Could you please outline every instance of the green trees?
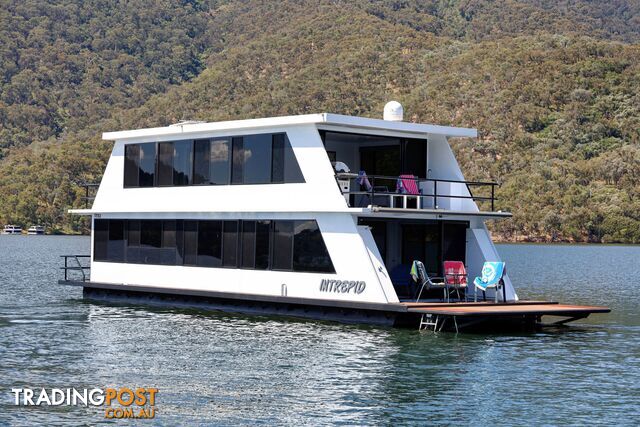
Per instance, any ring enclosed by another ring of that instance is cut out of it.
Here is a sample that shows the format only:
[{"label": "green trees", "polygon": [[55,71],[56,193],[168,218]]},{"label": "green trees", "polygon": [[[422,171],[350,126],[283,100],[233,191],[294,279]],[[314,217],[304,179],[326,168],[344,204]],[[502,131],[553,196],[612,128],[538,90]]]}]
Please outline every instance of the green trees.
[{"label": "green trees", "polygon": [[476,140],[451,140],[467,179],[498,179],[503,185],[498,191],[498,208],[514,212],[514,219],[492,224],[494,234],[506,240],[596,241],[640,243],[640,44],[640,12],[636,1],[618,0],[600,4],[585,0],[419,1],[358,0],[354,1],[197,1],[141,0],[114,3],[28,0],[0,13],[0,158],[0,222],[41,223],[68,233],[82,230],[82,220],[65,213],[67,208],[83,206],[79,182],[99,181],[111,144],[98,141],[102,131],[165,125],[181,119],[219,120],[326,111],[379,118],[386,101],[394,98],[404,103],[407,120],[477,127],[481,136]]}]

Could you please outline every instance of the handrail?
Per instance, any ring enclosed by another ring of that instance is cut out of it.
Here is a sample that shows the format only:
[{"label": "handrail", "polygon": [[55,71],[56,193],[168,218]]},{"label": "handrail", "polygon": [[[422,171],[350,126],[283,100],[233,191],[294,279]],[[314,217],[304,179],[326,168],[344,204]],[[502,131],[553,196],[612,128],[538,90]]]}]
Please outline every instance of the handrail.
[{"label": "handrail", "polygon": [[[68,276],[68,271],[80,271],[82,275],[82,282],[86,281],[88,278],[85,270],[89,271],[91,267],[83,265],[80,261],[80,258],[90,258],[90,255],[83,255],[74,254],[70,255],[62,255],[59,257],[64,258],[64,266],[59,268],[64,271],[64,281],[69,281]],[[77,266],[69,266],[68,262],[69,258],[75,260]]]},{"label": "handrail", "polygon": [[95,195],[91,196],[90,195],[90,189],[99,187],[100,183],[85,183],[87,182],[79,184],[79,185],[85,188],[85,196],[81,198],[81,199],[85,201],[85,209],[89,209],[89,202],[95,200]]},{"label": "handrail", "polygon": [[[479,181],[469,181],[445,179],[427,178],[412,178],[395,176],[373,175],[365,175],[366,179],[368,179],[372,189],[368,191],[341,191],[343,195],[370,194],[372,205],[375,195],[408,195],[405,193],[401,193],[390,191],[376,191],[375,181],[395,181],[396,183],[400,180],[414,180],[418,186],[422,182],[433,182],[433,194],[410,194],[409,196],[422,199],[426,197],[433,198],[434,209],[438,209],[438,198],[466,199],[470,199],[474,201],[490,201],[491,211],[495,212],[495,202],[497,199],[495,196],[495,187],[501,185],[497,182]],[[469,196],[442,194],[438,194],[438,183],[447,183],[464,184],[467,188]],[[475,196],[471,190],[470,186],[478,186],[491,187],[491,196]],[[341,179],[356,180],[362,177],[357,174],[351,173],[336,173],[335,177],[337,181]]]}]

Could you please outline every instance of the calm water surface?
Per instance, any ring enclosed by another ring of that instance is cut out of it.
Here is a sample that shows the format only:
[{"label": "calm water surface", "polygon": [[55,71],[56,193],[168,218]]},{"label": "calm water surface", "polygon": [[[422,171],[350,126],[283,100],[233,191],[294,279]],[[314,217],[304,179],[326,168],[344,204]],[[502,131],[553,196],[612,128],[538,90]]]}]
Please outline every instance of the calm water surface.
[{"label": "calm water surface", "polygon": [[57,285],[61,253],[88,253],[89,241],[87,237],[0,236],[0,424],[98,424],[105,421],[103,412],[93,407],[13,407],[11,387],[103,387],[146,386],[159,388],[156,419],[139,425],[282,424],[440,424],[473,425],[640,424],[640,247],[591,246],[500,245],[500,250],[521,298],[541,298],[580,303],[603,303],[614,309],[610,315],[597,315],[562,331],[515,335],[441,334],[264,317],[235,316],[209,312],[83,302],[80,289]]}]

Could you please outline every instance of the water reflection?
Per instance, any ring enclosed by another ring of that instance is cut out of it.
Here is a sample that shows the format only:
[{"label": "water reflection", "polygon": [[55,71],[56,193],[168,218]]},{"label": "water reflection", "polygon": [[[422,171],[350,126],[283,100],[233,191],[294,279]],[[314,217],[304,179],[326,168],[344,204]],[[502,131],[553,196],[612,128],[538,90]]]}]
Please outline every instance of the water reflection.
[{"label": "water reflection", "polygon": [[[609,301],[614,311],[610,316],[597,316],[577,327],[549,330],[542,333],[499,335],[439,334],[268,317],[231,315],[211,312],[82,301],[80,289],[55,286],[59,253],[87,251],[87,239],[31,237],[8,241],[0,237],[1,254],[0,275],[9,279],[0,286],[0,391],[0,424],[77,424],[79,419],[92,424],[105,421],[99,409],[78,407],[28,408],[11,406],[9,389],[16,386],[61,387],[151,386],[159,388],[156,423],[164,424],[423,424],[520,424],[609,423],[638,424],[640,411],[635,399],[640,395],[640,324],[636,313],[640,287],[626,286],[620,297],[618,282],[613,283],[596,266],[604,257],[616,257],[629,271],[616,273],[616,281],[633,284],[639,273],[628,260],[638,259],[640,248],[586,247],[506,246],[500,247],[521,296],[590,302]],[[540,275],[535,260],[554,259],[557,270]],[[567,278],[565,265],[580,265],[573,277]]]}]

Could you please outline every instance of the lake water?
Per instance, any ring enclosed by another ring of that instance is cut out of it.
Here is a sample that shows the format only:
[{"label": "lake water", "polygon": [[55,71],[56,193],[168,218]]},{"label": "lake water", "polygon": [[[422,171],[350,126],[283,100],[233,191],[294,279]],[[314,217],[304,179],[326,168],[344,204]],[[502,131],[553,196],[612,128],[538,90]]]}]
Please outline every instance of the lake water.
[{"label": "lake water", "polygon": [[609,305],[613,313],[593,316],[565,330],[526,334],[482,335],[423,332],[264,317],[239,316],[200,311],[89,303],[82,300],[81,289],[57,285],[61,253],[89,253],[89,241],[87,237],[0,236],[0,424],[98,424],[105,421],[104,411],[91,407],[14,407],[11,387],[80,388],[140,386],[159,387],[156,420],[137,423],[141,425],[280,424],[440,424],[475,425],[640,424],[640,247],[614,246],[499,245],[499,250],[521,298]]}]

